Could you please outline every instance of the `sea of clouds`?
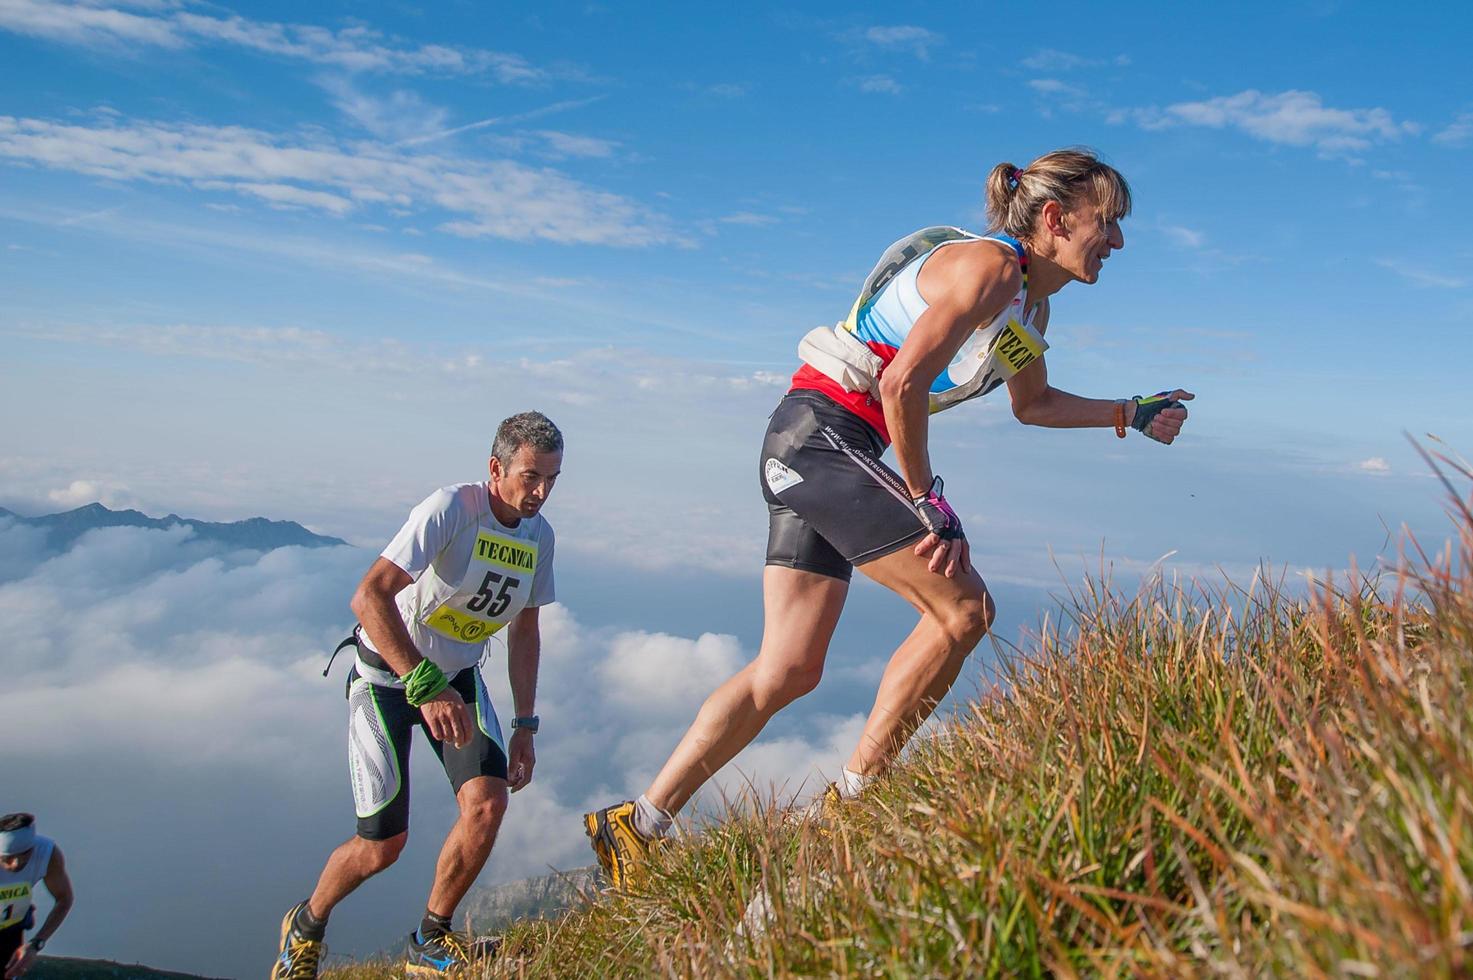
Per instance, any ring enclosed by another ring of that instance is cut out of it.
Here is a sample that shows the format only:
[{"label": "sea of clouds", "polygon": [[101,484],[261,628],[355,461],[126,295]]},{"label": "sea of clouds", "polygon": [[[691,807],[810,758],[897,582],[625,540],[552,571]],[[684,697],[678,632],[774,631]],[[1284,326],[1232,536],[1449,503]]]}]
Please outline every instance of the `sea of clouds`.
[{"label": "sea of clouds", "polygon": [[[66,854],[80,898],[65,930],[66,952],[211,974],[246,975],[265,970],[282,910],[309,891],[329,850],[353,832],[353,813],[347,777],[342,657],[324,680],[325,656],[353,624],[346,602],[374,553],[357,547],[236,551],[195,538],[188,529],[94,529],[63,553],[52,552],[41,531],[0,518],[0,619],[7,627],[6,681],[0,689],[0,745],[4,746],[3,808],[32,810]],[[731,634],[676,635],[583,623],[574,604],[544,608],[538,763],[534,784],[516,796],[482,883],[507,881],[591,862],[578,817],[584,809],[638,793],[668,753],[706,695],[755,653]],[[749,782],[793,795],[822,785],[816,769],[836,773],[858,736],[879,662],[863,661],[836,669],[823,699],[752,747],[715,782],[704,798],[712,805]],[[335,914],[329,946],[341,953],[364,953],[387,946],[412,927],[423,906],[437,849],[454,816],[453,798],[426,744],[418,739],[412,767],[413,811],[410,844],[399,864],[356,894]],[[505,722],[511,710],[502,648],[492,644],[484,674]]]}]

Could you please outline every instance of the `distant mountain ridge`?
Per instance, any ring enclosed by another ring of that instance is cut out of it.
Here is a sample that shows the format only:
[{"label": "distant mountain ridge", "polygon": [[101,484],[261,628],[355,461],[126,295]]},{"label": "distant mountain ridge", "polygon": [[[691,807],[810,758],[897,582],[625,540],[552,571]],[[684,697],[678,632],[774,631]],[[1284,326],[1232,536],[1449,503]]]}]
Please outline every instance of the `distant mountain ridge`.
[{"label": "distant mountain ridge", "polygon": [[47,530],[49,546],[57,550],[66,550],[85,532],[104,527],[136,527],[163,529],[178,525],[190,527],[199,539],[218,542],[237,548],[265,551],[287,546],[326,547],[348,544],[344,540],[311,532],[296,522],[271,520],[261,517],[226,523],[201,521],[171,513],[163,518],[153,518],[135,510],[114,511],[99,503],[92,503],[67,512],[28,518],[0,507],[0,518],[10,517],[21,524]]},{"label": "distant mountain ridge", "polygon": [[592,894],[596,887],[593,866],[491,886],[472,888],[461,905],[467,921],[476,934],[490,934],[502,931],[514,922],[527,919],[552,917],[580,906],[583,896]]},{"label": "distant mountain ridge", "polygon": [[124,964],[106,960],[40,956],[27,976],[38,980],[97,980],[101,978],[113,978],[117,980],[211,980],[199,975],[159,970],[136,964]]}]

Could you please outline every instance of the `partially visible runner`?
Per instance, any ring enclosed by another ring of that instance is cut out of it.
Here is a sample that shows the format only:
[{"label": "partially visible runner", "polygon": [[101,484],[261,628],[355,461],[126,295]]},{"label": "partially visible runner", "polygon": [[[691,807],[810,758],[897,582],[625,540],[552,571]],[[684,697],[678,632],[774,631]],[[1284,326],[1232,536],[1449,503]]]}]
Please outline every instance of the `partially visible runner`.
[{"label": "partially visible runner", "polygon": [[[534,769],[535,695],[540,653],[539,608],[554,601],[553,529],[539,513],[560,474],[564,444],[561,432],[541,413],[528,412],[505,419],[497,429],[489,462],[489,481],[442,487],[420,503],[362,580],[351,603],[360,625],[355,631],[357,657],[348,682],[350,773],[357,814],[357,834],[332,853],[311,896],[290,909],[283,920],[278,958],[270,974],[273,980],[306,980],[317,977],[328,917],[334,907],[368,878],[393,864],[406,844],[409,819],[409,754],[413,727],[423,729],[448,776],[459,805],[459,816],[440,853],[423,920],[409,936],[408,975],[455,975],[494,952],[494,945],[452,929],[453,913],[488,858],[511,793],[529,784]],[[489,639],[504,627],[515,716],[509,750],[477,666]]]},{"label": "partially visible runner", "polygon": [[[74,895],[62,853],[52,840],[36,833],[34,816],[28,813],[11,813],[0,818],[0,957],[4,980],[13,980],[25,974],[65,919],[73,905]],[[53,900],[53,905],[41,927],[27,940],[24,933],[35,925],[34,893],[38,883],[44,883]]]},{"label": "partially visible runner", "polygon": [[[994,621],[993,601],[971,562],[970,546],[928,455],[928,415],[986,394],[1006,381],[1015,417],[1026,425],[1113,428],[1122,439],[1128,426],[1168,445],[1180,433],[1191,394],[1180,389],[1145,398],[1091,400],[1050,386],[1043,355],[1051,295],[1071,282],[1095,283],[1104,261],[1124,244],[1119,222],[1131,209],[1131,193],[1123,176],[1088,151],[1060,149],[1021,167],[1000,163],[987,178],[987,210],[994,232],[983,236],[952,227],[927,227],[892,244],[870,274],[846,322],[806,335],[798,351],[805,362],[770,421],[758,465],[771,520],[763,582],[765,629],[757,657],[714,692],[653,782],[640,797],[584,815],[585,830],[609,882],[618,889],[698,788],[753,740],[777,711],[817,686],[854,567],[909,601],[921,618],[887,664],[862,736],[839,779],[822,796],[826,806],[856,794],[891,761],[954,683],[966,658]],[[893,444],[899,474],[879,460],[887,444]]]}]

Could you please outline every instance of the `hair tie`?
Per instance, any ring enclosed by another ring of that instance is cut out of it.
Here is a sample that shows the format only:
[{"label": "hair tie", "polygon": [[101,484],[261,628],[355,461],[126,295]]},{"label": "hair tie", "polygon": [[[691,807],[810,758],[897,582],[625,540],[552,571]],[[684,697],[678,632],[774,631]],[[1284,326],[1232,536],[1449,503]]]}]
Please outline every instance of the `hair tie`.
[{"label": "hair tie", "polygon": [[1008,174],[1006,178],[1009,190],[1016,190],[1019,186],[1021,178],[1023,174],[1023,170],[1019,168],[1013,168]]}]

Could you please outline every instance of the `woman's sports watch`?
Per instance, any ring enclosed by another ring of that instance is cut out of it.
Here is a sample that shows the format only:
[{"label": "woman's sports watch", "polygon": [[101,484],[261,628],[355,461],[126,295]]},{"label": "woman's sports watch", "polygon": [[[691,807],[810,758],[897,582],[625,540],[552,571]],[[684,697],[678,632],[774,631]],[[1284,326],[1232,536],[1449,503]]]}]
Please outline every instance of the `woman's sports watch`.
[{"label": "woman's sports watch", "polygon": [[524,729],[528,731],[532,734],[536,734],[539,729],[539,717],[535,715],[528,716],[516,717],[512,720],[511,728],[515,731],[519,729]]}]

